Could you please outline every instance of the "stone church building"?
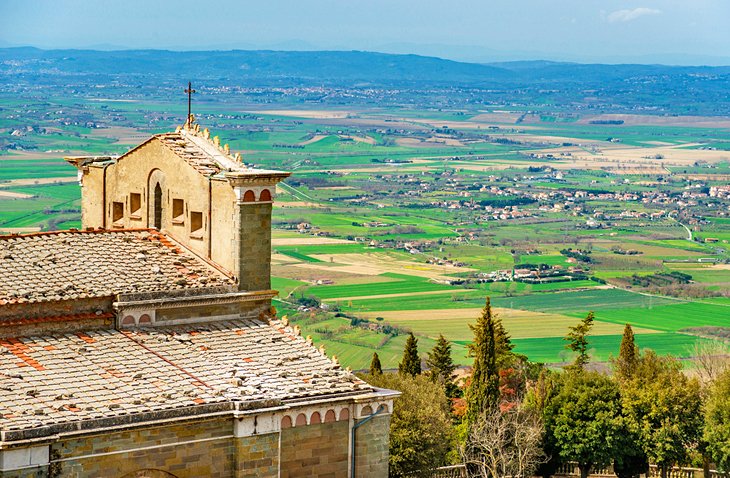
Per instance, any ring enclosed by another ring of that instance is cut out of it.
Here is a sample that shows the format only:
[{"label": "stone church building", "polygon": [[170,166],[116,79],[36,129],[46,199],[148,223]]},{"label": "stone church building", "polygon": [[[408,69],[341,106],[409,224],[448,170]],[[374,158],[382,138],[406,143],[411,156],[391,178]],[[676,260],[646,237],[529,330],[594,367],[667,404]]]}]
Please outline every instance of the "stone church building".
[{"label": "stone church building", "polygon": [[0,477],[283,477],[387,477],[389,419],[396,393],[367,385],[300,336],[299,328],[276,318],[270,281],[271,215],[277,184],[290,173],[251,169],[191,119],[175,132],[157,134],[120,157],[66,157],[78,170],[82,191],[82,230],[0,236]]}]

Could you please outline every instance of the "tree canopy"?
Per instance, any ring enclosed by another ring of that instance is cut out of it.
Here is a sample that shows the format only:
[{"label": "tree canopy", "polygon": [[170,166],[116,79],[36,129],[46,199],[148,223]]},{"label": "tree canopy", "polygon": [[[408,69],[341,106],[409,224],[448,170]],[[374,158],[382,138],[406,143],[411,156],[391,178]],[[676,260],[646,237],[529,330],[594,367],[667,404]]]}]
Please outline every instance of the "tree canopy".
[{"label": "tree canopy", "polygon": [[594,320],[594,313],[591,311],[578,325],[569,327],[569,332],[564,339],[569,342],[565,347],[577,354],[572,365],[568,368],[572,369],[583,370],[588,363],[590,358],[588,352],[588,341],[587,337],[592,327]]},{"label": "tree canopy", "polygon": [[380,359],[376,351],[375,353],[374,351],[370,365],[369,370],[370,375],[374,375],[381,374],[382,372],[382,367]]},{"label": "tree canopy", "polygon": [[437,467],[445,464],[447,453],[451,445],[451,437],[452,431],[450,413],[450,403],[442,387],[421,375],[414,377],[402,374],[384,373],[374,376],[365,377],[371,385],[401,391],[401,396],[395,399],[390,428],[390,476],[401,477],[416,473],[425,473]]},{"label": "tree canopy", "polygon": [[607,376],[594,372],[581,371],[577,373],[564,373],[560,375],[559,391],[549,402],[545,411],[546,430],[562,461],[574,461],[578,463],[582,478],[587,477],[593,467],[603,467],[609,465],[613,460],[620,433],[621,404],[619,391],[614,382]]},{"label": "tree canopy", "polygon": [[439,335],[436,343],[426,359],[426,364],[429,369],[427,375],[433,382],[441,384],[449,398],[453,398],[459,396],[460,391],[454,380],[454,372],[456,367],[451,356],[451,344],[443,335]]},{"label": "tree canopy", "polygon": [[413,333],[410,333],[405,345],[402,361],[399,364],[398,370],[401,375],[409,375],[413,377],[421,374],[421,361],[418,352],[417,344],[418,342]]},{"label": "tree canopy", "polygon": [[466,417],[467,424],[472,425],[486,411],[496,406],[499,400],[499,376],[496,359],[495,324],[489,297],[487,298],[485,306],[475,325],[469,325],[474,335],[474,340],[469,346],[470,356],[474,358],[471,380],[465,394],[467,404]]},{"label": "tree canopy", "polygon": [[629,426],[639,437],[640,443],[649,460],[660,467],[662,477],[666,477],[672,466],[687,461],[690,452],[697,444],[701,436],[703,421],[701,410],[702,403],[699,383],[696,379],[690,378],[682,372],[681,365],[677,360],[667,357],[659,357],[651,351],[646,351],[639,359],[632,379],[622,386],[622,403]]},{"label": "tree canopy", "polygon": [[730,471],[730,369],[719,375],[710,390],[706,406],[705,417],[704,439],[707,444],[707,448],[711,457],[722,471]]},{"label": "tree canopy", "polygon": [[625,326],[619,351],[619,355],[615,362],[615,370],[617,377],[621,380],[627,380],[631,378],[636,368],[637,364],[639,351],[635,341],[633,330],[630,324],[627,323]]}]

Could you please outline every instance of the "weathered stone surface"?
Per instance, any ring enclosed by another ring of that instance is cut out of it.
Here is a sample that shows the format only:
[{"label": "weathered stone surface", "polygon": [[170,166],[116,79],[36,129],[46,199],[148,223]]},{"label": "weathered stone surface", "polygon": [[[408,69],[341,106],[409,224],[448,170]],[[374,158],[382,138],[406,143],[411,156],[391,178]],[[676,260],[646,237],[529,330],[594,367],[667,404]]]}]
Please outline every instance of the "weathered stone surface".
[{"label": "weathered stone surface", "polygon": [[51,446],[52,460],[62,460],[50,465],[51,476],[68,477],[123,477],[144,469],[161,470],[179,478],[215,477],[226,478],[234,476],[234,457],[237,451],[234,441],[230,434],[231,420],[213,420],[194,423],[108,433],[101,435],[57,442]]},{"label": "weathered stone surface", "polygon": [[[281,478],[313,477],[318,478],[348,477],[348,466],[349,420],[330,423],[322,423],[281,430]],[[386,475],[371,475],[375,476],[388,476]]]},{"label": "weathered stone surface", "polygon": [[244,203],[239,206],[240,222],[239,221],[241,231],[240,236],[238,264],[239,290],[270,290],[271,258],[271,204]]},{"label": "weathered stone surface", "polygon": [[389,433],[390,415],[375,416],[376,417],[359,427],[356,431],[356,463],[355,478],[383,477],[388,476],[389,438]]},{"label": "weathered stone surface", "polygon": [[27,337],[0,340],[4,353],[0,354],[0,376],[5,387],[0,388],[0,430],[24,435],[42,436],[57,432],[52,426],[85,422],[92,428],[117,417],[128,423],[164,417],[166,411],[178,411],[174,416],[194,416],[206,405],[273,401],[354,392],[368,393],[371,388],[348,372],[340,368],[278,321],[268,323],[254,319],[130,330],[100,330],[53,336]]}]

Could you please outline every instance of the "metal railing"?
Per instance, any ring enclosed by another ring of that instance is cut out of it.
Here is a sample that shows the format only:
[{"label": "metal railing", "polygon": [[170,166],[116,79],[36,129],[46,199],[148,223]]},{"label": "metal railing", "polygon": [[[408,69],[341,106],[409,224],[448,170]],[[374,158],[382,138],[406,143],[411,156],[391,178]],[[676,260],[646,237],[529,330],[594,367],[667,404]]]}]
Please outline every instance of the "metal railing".
[{"label": "metal railing", "polygon": [[[461,464],[436,468],[429,476],[432,478],[467,478],[467,473],[465,465]],[[681,467],[675,467],[668,471],[668,478],[705,478],[704,470],[699,468]],[[569,477],[580,476],[580,472],[576,463],[569,462],[560,465],[554,473],[553,477]],[[612,465],[604,468],[592,469],[589,476],[593,478],[615,478]],[[661,469],[655,465],[651,465],[648,473],[645,478],[657,478],[661,476]],[[725,473],[715,470],[709,470],[709,478],[730,478],[730,473]]]},{"label": "metal railing", "polygon": [[465,465],[461,464],[457,465],[447,466],[437,468],[431,476],[431,478],[466,478],[467,474]]}]

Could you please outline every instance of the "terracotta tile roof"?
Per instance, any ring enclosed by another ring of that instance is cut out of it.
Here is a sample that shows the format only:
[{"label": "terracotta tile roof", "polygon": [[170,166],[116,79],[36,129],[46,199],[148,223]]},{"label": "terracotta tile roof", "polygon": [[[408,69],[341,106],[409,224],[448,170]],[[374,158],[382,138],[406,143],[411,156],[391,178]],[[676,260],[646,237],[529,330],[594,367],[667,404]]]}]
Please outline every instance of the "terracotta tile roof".
[{"label": "terracotta tile roof", "polygon": [[210,154],[184,135],[180,133],[163,133],[155,136],[178,156],[184,160],[204,176],[210,176],[219,173],[224,169],[221,166]]},{"label": "terracotta tile roof", "polygon": [[232,284],[234,281],[161,233],[151,230],[133,230],[97,231],[65,231],[14,236],[0,236],[0,305],[11,303],[36,302],[110,296],[116,294],[217,286]]},{"label": "terracotta tile roof", "polygon": [[123,331],[107,330],[39,337],[24,337],[0,340],[0,433],[34,430],[42,436],[44,427],[125,416],[143,415],[150,412],[168,412],[199,406],[243,402],[256,403],[334,395],[371,392],[371,387],[341,368],[278,321],[269,324],[256,320],[238,320],[225,322]]},{"label": "terracotta tile roof", "polygon": [[27,325],[54,322],[74,322],[89,319],[110,319],[115,317],[115,314],[110,312],[101,312],[97,313],[80,313],[65,315],[47,316],[28,318],[13,318],[0,321],[0,327]]}]

